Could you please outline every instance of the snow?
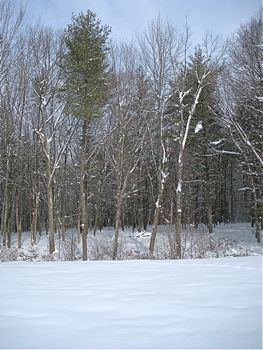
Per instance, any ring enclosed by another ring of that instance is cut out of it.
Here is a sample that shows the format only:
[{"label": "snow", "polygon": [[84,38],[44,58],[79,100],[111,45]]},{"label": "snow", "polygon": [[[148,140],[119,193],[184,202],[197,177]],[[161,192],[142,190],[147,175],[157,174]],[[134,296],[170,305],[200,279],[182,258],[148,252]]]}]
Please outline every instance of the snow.
[{"label": "snow", "polygon": [[[161,170],[162,179],[166,179],[168,175],[168,173],[166,173],[162,171]],[[167,161],[167,160],[166,158],[163,162],[163,163]]]},{"label": "snow", "polygon": [[210,143],[211,145],[215,145],[215,146],[220,144],[225,140],[223,139],[218,139],[220,140],[212,141]]},{"label": "snow", "polygon": [[199,121],[196,126],[195,129],[195,133],[196,133],[200,132],[203,128],[202,121]]},{"label": "snow", "polygon": [[177,193],[182,191],[181,181],[180,183],[179,181],[177,187],[176,191]]},{"label": "snow", "polygon": [[246,191],[250,190],[251,192],[252,188],[250,187],[241,187],[243,188],[238,188],[238,191]]},{"label": "snow", "polygon": [[216,150],[216,153],[221,154],[237,155],[241,155],[240,154],[239,152],[224,150]]},{"label": "snow", "polygon": [[[210,236],[206,225],[200,223],[197,227],[192,223],[183,227],[182,236],[182,240],[183,258],[202,258],[257,255],[262,255],[262,246],[258,244],[255,235],[255,227],[251,227],[251,223],[235,223],[221,224],[214,227],[214,233]],[[17,249],[17,234],[12,233],[12,248],[9,249],[5,248],[0,249],[0,261],[4,262],[9,261],[31,261],[35,262],[55,260],[75,260],[82,259],[82,247],[81,242],[78,242],[76,229],[71,229],[65,232],[65,241],[61,241],[59,231],[55,235],[55,240],[56,252],[50,257],[48,235],[44,232],[38,232],[35,246],[31,247],[31,239],[30,232],[23,232],[22,237],[22,248]],[[150,253],[149,248],[152,226],[147,226],[147,233],[133,231],[132,227],[125,227],[124,231],[120,230],[119,235],[118,260],[129,259],[152,259],[153,257],[160,260],[174,258],[174,245],[176,228],[175,225],[165,224],[167,225],[158,225],[158,231],[155,245],[154,256]],[[113,227],[106,227],[102,230],[97,232],[95,237],[92,233],[88,235],[88,260],[111,260],[115,235]],[[263,241],[263,229],[261,235]]]},{"label": "snow", "polygon": [[44,96],[43,98],[42,96],[41,100],[41,104],[44,108],[47,104],[47,101]]},{"label": "snow", "polygon": [[228,258],[193,260],[176,260],[154,261],[150,260],[89,262],[22,262],[0,263],[1,296],[0,301],[0,348],[80,348],[93,349],[106,348],[110,349],[149,348],[195,348],[224,349],[228,348],[250,349],[261,348],[262,331],[261,274],[262,261],[259,255],[239,258]]},{"label": "snow", "polygon": [[252,147],[252,146],[249,140],[246,140],[246,144],[251,147]]}]

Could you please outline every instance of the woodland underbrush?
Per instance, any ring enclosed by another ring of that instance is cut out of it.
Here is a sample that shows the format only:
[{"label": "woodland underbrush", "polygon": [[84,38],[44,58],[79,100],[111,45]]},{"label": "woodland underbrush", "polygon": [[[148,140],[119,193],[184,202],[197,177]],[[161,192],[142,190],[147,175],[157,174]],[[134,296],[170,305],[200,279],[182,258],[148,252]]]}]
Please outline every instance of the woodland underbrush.
[{"label": "woodland underbrush", "polygon": [[[255,254],[252,243],[242,241],[242,234],[247,231],[240,230],[240,240],[235,239],[236,237],[231,238],[231,233],[223,237],[217,234],[209,235],[206,229],[203,227],[196,229],[190,226],[183,230],[182,241],[182,259],[195,259],[246,256]],[[74,230],[69,230],[66,235],[63,241],[58,233],[56,236],[56,251],[51,255],[48,250],[48,236],[44,234],[39,235],[37,244],[31,247],[29,233],[23,233],[22,248],[17,248],[15,237],[10,248],[4,247],[0,248],[0,262],[15,261],[73,261],[82,260],[82,253],[81,244]],[[175,229],[173,225],[164,225],[159,227],[154,254],[148,250],[151,234],[150,232],[133,232],[129,229],[120,232],[119,239],[117,260],[148,259],[154,259],[159,260],[176,258]],[[88,235],[88,260],[112,260],[113,252],[114,233],[113,229],[109,228],[98,232],[95,237],[92,233]],[[250,239],[253,241],[252,234]]]}]

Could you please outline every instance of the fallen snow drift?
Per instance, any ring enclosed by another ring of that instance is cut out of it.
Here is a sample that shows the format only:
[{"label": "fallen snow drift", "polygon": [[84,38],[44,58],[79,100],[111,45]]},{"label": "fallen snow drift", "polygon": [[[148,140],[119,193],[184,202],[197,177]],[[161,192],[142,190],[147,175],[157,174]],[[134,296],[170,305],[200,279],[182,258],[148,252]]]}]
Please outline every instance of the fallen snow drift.
[{"label": "fallen snow drift", "polygon": [[0,348],[6,348],[135,348],[220,348],[242,348],[246,349],[261,348],[262,329],[261,312],[261,271],[262,261],[260,255],[250,257],[195,260],[159,261],[76,262],[43,262],[38,263],[18,262],[0,264]]}]

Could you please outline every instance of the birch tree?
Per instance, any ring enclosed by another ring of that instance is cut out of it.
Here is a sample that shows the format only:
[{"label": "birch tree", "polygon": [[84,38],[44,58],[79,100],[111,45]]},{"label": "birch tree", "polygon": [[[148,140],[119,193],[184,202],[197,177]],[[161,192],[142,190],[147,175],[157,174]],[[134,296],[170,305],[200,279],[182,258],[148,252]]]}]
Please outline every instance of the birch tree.
[{"label": "birch tree", "polygon": [[[177,154],[176,175],[177,186],[176,189],[176,212],[175,249],[177,258],[182,258],[182,252],[181,245],[183,209],[182,202],[182,193],[184,177],[184,163],[185,153],[193,119],[195,115],[200,99],[202,93],[206,86],[210,85],[210,77],[217,68],[220,57],[220,51],[217,52],[216,41],[207,41],[204,44],[204,60],[205,64],[201,66],[200,65],[197,59],[192,62],[191,70],[195,76],[196,83],[190,86],[187,83],[187,77],[189,73],[189,66],[183,63],[181,72],[174,84],[174,93],[169,101],[169,105],[173,104],[174,114],[175,143],[178,148]],[[212,225],[211,218],[211,206],[209,206],[209,214],[210,227]],[[202,128],[201,122],[195,129],[197,133],[197,127]]]}]

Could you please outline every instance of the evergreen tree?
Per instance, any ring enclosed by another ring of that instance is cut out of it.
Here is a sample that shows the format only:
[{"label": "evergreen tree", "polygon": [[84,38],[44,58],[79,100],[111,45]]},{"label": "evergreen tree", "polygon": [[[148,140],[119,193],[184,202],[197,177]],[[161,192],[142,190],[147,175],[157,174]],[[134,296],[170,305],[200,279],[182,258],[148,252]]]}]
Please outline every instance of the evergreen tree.
[{"label": "evergreen tree", "polygon": [[[212,164],[209,156],[212,149],[212,140],[219,135],[218,126],[215,116],[216,114],[217,102],[215,97],[216,79],[219,72],[218,65],[218,59],[212,59],[208,56],[203,56],[201,48],[198,46],[186,66],[184,65],[181,72],[172,86],[173,93],[167,107],[167,114],[168,136],[173,138],[174,143],[178,153],[177,157],[176,176],[177,183],[176,196],[176,206],[177,210],[176,229],[177,235],[176,242],[179,258],[181,223],[189,219],[189,212],[186,208],[184,198],[187,196],[182,196],[182,184],[185,186],[187,182],[191,182],[191,200],[196,196],[196,209],[200,210],[200,193],[202,188],[203,196],[202,200],[206,209],[205,215],[202,214],[200,221],[206,222],[210,233],[212,233],[213,224],[212,215],[212,203],[211,198],[212,190],[211,186],[212,182],[211,176]],[[194,162],[197,167],[192,167]],[[195,222],[195,217],[190,219]]]},{"label": "evergreen tree", "polygon": [[259,244],[260,242],[260,221],[262,221],[263,211],[263,186],[262,182],[263,174],[263,142],[262,138],[263,132],[262,114],[263,88],[263,60],[262,37],[262,7],[256,16],[252,17],[246,25],[242,25],[229,45],[229,58],[228,75],[226,81],[229,94],[231,99],[227,96],[225,103],[227,107],[224,110],[226,121],[231,131],[234,142],[243,158],[242,166],[245,177],[249,177],[251,192],[251,214],[252,222],[256,227],[256,237]]},{"label": "evergreen tree", "polygon": [[[217,119],[218,103],[216,96],[217,88],[217,77],[219,72],[219,68],[213,69],[213,73],[208,76],[200,95],[198,104],[194,113],[188,141],[188,148],[190,155],[189,159],[191,164],[194,164],[192,178],[194,188],[193,190],[195,199],[194,212],[194,221],[196,225],[201,222],[205,222],[208,227],[209,233],[212,233],[213,227],[213,207],[215,188],[211,185],[215,183],[216,167],[218,154],[215,150],[214,140],[222,140],[222,128],[219,124]],[[196,90],[199,83],[199,78],[206,70],[211,70],[210,63],[203,55],[201,47],[197,45],[194,55],[190,57],[190,61],[188,67],[186,77],[186,85],[188,89]],[[185,102],[190,105],[193,103],[194,96],[190,93],[187,97]],[[200,200],[205,203],[206,212],[200,209]],[[188,108],[185,108],[185,113],[188,113]]]},{"label": "evergreen tree", "polygon": [[79,220],[79,227],[82,233],[83,260],[87,260],[87,242],[88,226],[87,205],[88,189],[87,166],[86,160],[89,147],[89,134],[90,124],[93,118],[98,115],[105,100],[107,89],[106,78],[107,80],[107,55],[108,49],[107,42],[110,31],[109,26],[103,26],[92,11],[88,10],[86,14],[81,13],[79,16],[73,16],[72,23],[65,32],[65,39],[66,52],[62,59],[62,66],[64,70],[65,78],[65,84],[63,89],[66,102],[66,108],[67,112],[82,119],[82,130],[80,152],[80,186],[79,211],[80,215]]}]

